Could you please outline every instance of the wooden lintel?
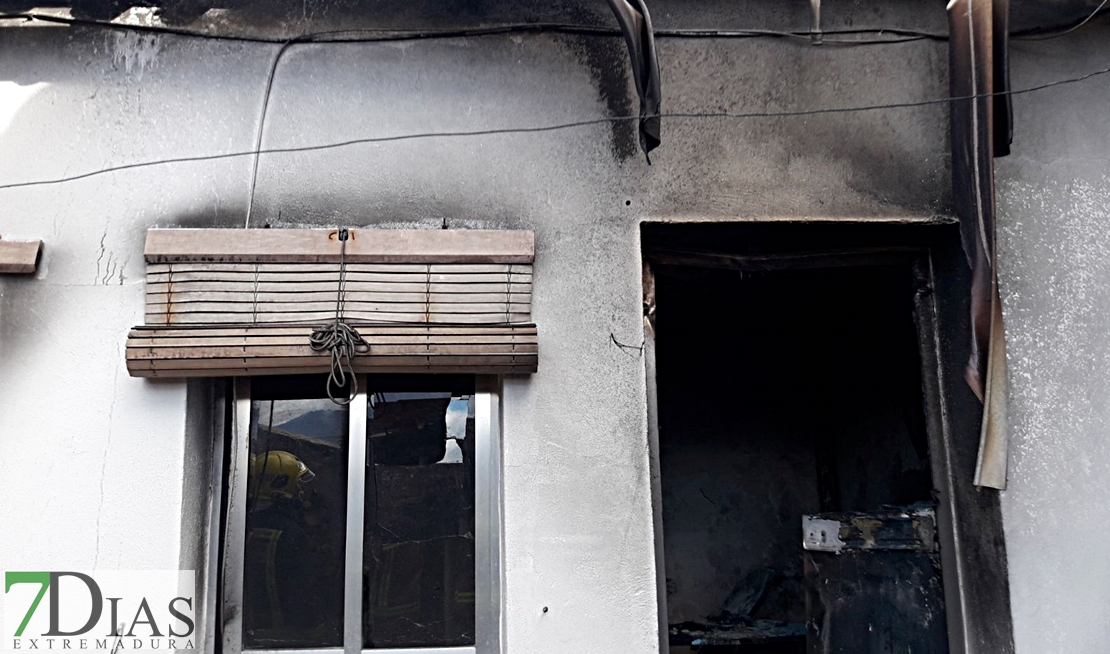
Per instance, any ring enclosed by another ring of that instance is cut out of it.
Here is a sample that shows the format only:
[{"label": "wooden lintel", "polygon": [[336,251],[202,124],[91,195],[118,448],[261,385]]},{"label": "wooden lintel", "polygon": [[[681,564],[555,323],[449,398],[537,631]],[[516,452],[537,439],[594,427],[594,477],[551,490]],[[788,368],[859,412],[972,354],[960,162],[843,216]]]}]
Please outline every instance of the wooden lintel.
[{"label": "wooden lintel", "polygon": [[42,241],[8,241],[0,240],[0,274],[32,274],[36,271],[37,265],[42,248]]},{"label": "wooden lintel", "polygon": [[803,251],[763,254],[741,254],[661,248],[645,248],[644,255],[647,261],[659,265],[749,271],[765,271],[797,269],[847,267],[870,265],[884,265],[910,262],[922,249],[911,247],[887,247],[883,248],[866,248],[853,250]]},{"label": "wooden lintel", "polygon": [[[232,262],[255,263],[269,262],[314,263],[337,262],[341,253],[336,229],[149,229],[144,256],[148,263],[201,262]],[[531,263],[534,259],[534,232],[521,230],[402,230],[351,228],[345,254],[348,263]]]}]

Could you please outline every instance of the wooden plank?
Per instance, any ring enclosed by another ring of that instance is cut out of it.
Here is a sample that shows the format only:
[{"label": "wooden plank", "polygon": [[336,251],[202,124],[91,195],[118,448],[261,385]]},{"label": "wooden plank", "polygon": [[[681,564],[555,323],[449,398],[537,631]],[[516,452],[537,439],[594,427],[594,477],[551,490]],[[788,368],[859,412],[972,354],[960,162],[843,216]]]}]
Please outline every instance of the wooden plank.
[{"label": "wooden plank", "polygon": [[[313,354],[308,338],[284,342],[252,341],[233,343],[165,343],[146,344],[129,342],[125,350],[128,359],[188,359],[197,352],[223,359],[239,356],[260,356],[270,352],[275,352],[285,356]],[[503,353],[536,354],[538,343],[519,341],[459,341],[444,343],[422,343],[413,341],[393,342],[374,340],[371,344],[371,350],[376,354],[480,354],[484,352]]]},{"label": "wooden plank", "polygon": [[[147,324],[154,325],[176,324],[187,325],[218,324],[292,324],[309,325],[320,324],[334,319],[334,309],[325,311],[311,312],[232,313],[226,312],[198,312],[179,314],[160,312],[149,312],[145,314]],[[453,324],[487,324],[528,323],[531,317],[529,313],[508,313],[502,312],[466,314],[459,313],[447,314],[415,312],[408,313],[353,311],[349,310],[344,313],[344,318],[351,321],[362,321],[372,323],[391,323],[414,324],[432,323]]]},{"label": "wooden plank", "polygon": [[[216,369],[242,366],[257,369],[273,367],[295,368],[305,366],[318,365],[323,361],[327,366],[331,359],[326,354],[313,356],[260,357],[196,358],[175,360],[161,359],[155,360],[134,358],[130,361],[145,361],[150,367],[166,371],[182,369],[187,370]],[[515,357],[522,360],[535,358],[535,354],[519,354],[455,355],[448,354],[381,356],[371,354],[357,356],[355,360],[359,365],[370,367],[380,364],[385,364],[400,368],[418,368],[430,365],[447,365],[457,367],[479,367],[485,365],[511,365]]]},{"label": "wooden plank", "polygon": [[[333,299],[329,301],[305,302],[242,301],[238,302],[196,302],[146,303],[148,313],[190,314],[195,313],[247,313],[261,316],[273,313],[302,313],[335,312],[337,302]],[[457,314],[528,313],[531,305],[516,303],[425,303],[421,302],[395,303],[365,302],[348,300],[343,305],[343,316],[361,312]]]},{"label": "wooden plank", "polygon": [[[304,374],[327,371],[329,355],[315,352],[308,346],[309,326],[157,328],[147,326],[130,330],[126,349],[126,363],[131,376],[172,378],[275,374]],[[538,336],[533,324],[513,326],[481,326],[459,325],[428,326],[407,324],[398,326],[363,325],[358,328],[371,345],[370,353],[354,357],[353,365],[358,372],[391,372],[501,374],[527,374],[535,371],[538,364]]]},{"label": "wooden plank", "polygon": [[764,254],[731,254],[703,251],[657,248],[646,249],[644,253],[648,260],[658,265],[746,271],[765,271],[884,265],[906,263],[922,252],[921,248],[907,247],[883,247],[833,251],[821,250]]},{"label": "wooden plank", "polygon": [[[157,348],[126,348],[126,358],[159,361],[195,360],[202,359],[301,357],[327,356],[313,351],[305,338],[301,343],[288,345],[256,344],[224,346]],[[373,343],[368,354],[358,356],[397,356],[412,357],[453,355],[458,356],[483,355],[496,356],[538,354],[538,345],[534,343],[518,345],[501,343],[495,344],[385,344]]]},{"label": "wooden plank", "polygon": [[[195,303],[222,303],[321,302],[335,303],[337,294],[335,290],[327,291],[285,292],[217,291],[181,291],[174,288],[173,292],[146,293],[146,305],[159,305],[170,304],[186,306]],[[346,290],[343,296],[346,302],[398,303],[466,303],[470,304],[503,303],[530,305],[532,294],[524,293],[386,293]]]},{"label": "wooden plank", "polygon": [[0,240],[0,274],[32,274],[36,271],[37,265],[42,249],[42,240],[26,242]]},{"label": "wooden plank", "polygon": [[[129,362],[128,369],[130,376],[138,378],[163,379],[174,379],[224,377],[239,377],[252,376],[320,374],[327,373],[329,369],[326,365],[299,367],[254,369],[247,367],[230,367],[222,369],[183,369],[168,371],[160,371],[154,368],[144,367],[140,362],[133,365]],[[356,373],[444,374],[470,374],[505,375],[530,374],[536,372],[537,366],[535,360],[516,364],[499,366],[490,365],[479,367],[464,367],[429,364],[426,368],[400,367],[383,364],[371,366],[355,366]]]},{"label": "wooden plank", "polygon": [[[261,281],[256,284],[253,280],[247,281],[182,281],[174,279],[171,284],[166,281],[158,282],[147,281],[147,293],[190,292],[263,292],[280,293],[325,292],[335,294],[338,289],[337,280],[325,282],[283,282]],[[348,281],[345,288],[349,292],[404,293],[514,293],[531,294],[532,288],[530,283],[509,283],[505,281],[490,283],[444,284],[420,282],[406,283],[368,283]]]},{"label": "wooden plank", "polygon": [[[335,230],[321,229],[149,229],[144,255],[148,263],[165,263],[183,261],[220,262],[302,262],[306,263],[339,262],[340,247]],[[530,230],[386,230],[349,229],[350,237],[346,245],[346,260],[351,263],[530,263],[534,260],[534,234]]]},{"label": "wooden plank", "polygon": [[[146,278],[147,283],[173,282],[174,283],[199,281],[204,282],[228,281],[233,282],[279,282],[293,284],[304,282],[329,282],[337,286],[339,278],[339,272],[301,272],[289,271],[261,271],[257,273],[245,271],[219,272],[208,271],[149,273]],[[383,272],[348,272],[345,278],[347,283],[467,284],[474,283],[509,283],[513,280],[505,273],[427,273]],[[531,282],[531,275],[511,275],[519,283]]]},{"label": "wooden plank", "polygon": [[[503,335],[507,334],[536,336],[538,330],[534,324],[504,325],[431,325],[350,323],[364,335],[385,335],[396,336],[419,335],[437,336],[474,335]],[[150,337],[236,337],[306,335],[312,332],[313,327],[304,325],[252,325],[248,326],[221,326],[217,327],[203,326],[181,327],[141,326],[132,329],[128,338]]]},{"label": "wooden plank", "polygon": [[[179,262],[162,264],[156,263],[147,263],[147,273],[215,272],[213,273],[236,272],[317,273],[338,273],[339,267],[338,263],[312,264],[292,262],[268,263],[234,263]],[[532,274],[532,264],[411,264],[401,263],[379,264],[361,264],[348,262],[345,266],[347,272],[428,274],[483,273],[511,274],[515,276]]]},{"label": "wooden plank", "polygon": [[[128,337],[127,348],[166,348],[259,345],[300,345],[308,342],[310,332],[306,330],[305,334],[294,336],[263,336],[198,338],[176,337],[157,337],[153,338],[138,336]],[[422,345],[479,344],[502,344],[507,346],[533,344],[538,342],[536,334],[510,335],[441,335],[425,337],[363,334],[364,339],[373,345],[393,345],[416,344]]]},{"label": "wooden plank", "polygon": [[[129,357],[131,351],[143,350],[150,359],[158,356],[158,351],[169,350],[211,348],[237,348],[243,352],[249,351],[243,348],[263,348],[308,346],[309,339],[308,335],[294,337],[276,337],[196,339],[168,338],[151,339],[135,338],[128,339],[126,346]],[[380,347],[444,348],[452,346],[486,346],[499,349],[498,351],[527,352],[538,345],[535,338],[513,338],[500,336],[443,337],[426,340],[404,337],[374,337],[370,338],[371,346],[376,350]]]}]

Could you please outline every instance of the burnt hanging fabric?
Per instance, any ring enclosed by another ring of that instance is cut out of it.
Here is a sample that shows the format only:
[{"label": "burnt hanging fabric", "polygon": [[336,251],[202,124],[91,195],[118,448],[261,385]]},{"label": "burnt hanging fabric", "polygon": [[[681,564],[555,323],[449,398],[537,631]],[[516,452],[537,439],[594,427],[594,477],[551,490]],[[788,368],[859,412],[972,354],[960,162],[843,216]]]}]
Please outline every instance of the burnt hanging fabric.
[{"label": "burnt hanging fabric", "polygon": [[650,165],[649,153],[660,145],[661,125],[661,97],[659,67],[649,12],[643,0],[607,0],[616,17],[627,43],[631,62],[632,73],[640,102],[638,129],[640,145]]},{"label": "burnt hanging fabric", "polygon": [[1006,407],[1008,392],[1002,312],[998,284],[993,157],[1008,154],[1011,137],[1009,96],[994,96],[1008,91],[1006,43],[1008,0],[952,0],[948,6],[950,29],[950,75],[951,95],[955,98],[950,107],[953,188],[955,208],[959,217],[963,246],[972,270],[971,310],[972,342],[966,376],[967,383],[984,405],[978,462],[974,481],[976,485],[1002,489],[1006,488],[1007,466]]}]

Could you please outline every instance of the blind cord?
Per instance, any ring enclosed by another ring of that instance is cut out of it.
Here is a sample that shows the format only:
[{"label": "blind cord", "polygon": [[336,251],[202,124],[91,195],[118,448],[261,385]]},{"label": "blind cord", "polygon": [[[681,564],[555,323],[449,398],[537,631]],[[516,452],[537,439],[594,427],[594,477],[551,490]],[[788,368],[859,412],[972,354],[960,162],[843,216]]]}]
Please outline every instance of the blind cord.
[{"label": "blind cord", "polygon": [[[337,237],[340,242],[340,255],[339,278],[335,317],[333,323],[315,328],[310,337],[310,345],[313,350],[319,352],[330,352],[331,359],[326,391],[332,402],[338,405],[348,405],[358,393],[357,377],[354,372],[352,361],[357,354],[367,354],[370,350],[370,344],[361,336],[357,330],[343,321],[343,314],[346,274],[345,251],[349,233],[347,229],[342,228],[337,231]],[[346,387],[349,379],[351,387],[347,398],[337,398],[333,389]]]}]

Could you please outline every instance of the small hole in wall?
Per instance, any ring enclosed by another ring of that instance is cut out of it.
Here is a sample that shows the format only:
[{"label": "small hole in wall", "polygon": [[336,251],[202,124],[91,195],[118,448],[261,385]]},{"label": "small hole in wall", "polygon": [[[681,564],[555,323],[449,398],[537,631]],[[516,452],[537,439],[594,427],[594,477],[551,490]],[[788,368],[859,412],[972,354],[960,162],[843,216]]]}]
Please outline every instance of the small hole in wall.
[{"label": "small hole in wall", "polygon": [[627,199],[625,203],[627,207],[631,205],[631,200],[629,199],[628,201]]},{"label": "small hole in wall", "polygon": [[542,612],[546,614],[549,610],[550,609],[546,606],[545,605],[542,609]]}]

